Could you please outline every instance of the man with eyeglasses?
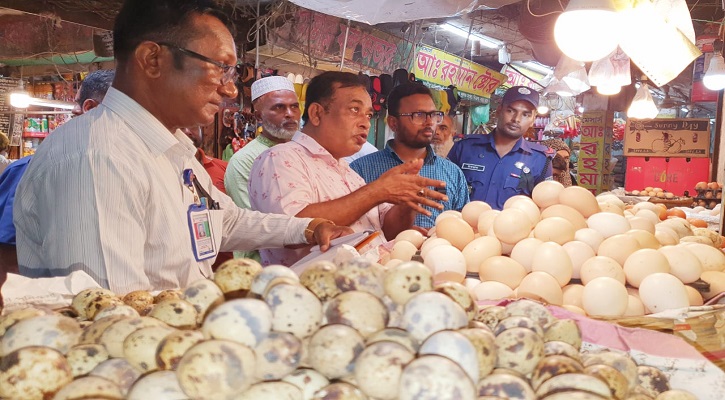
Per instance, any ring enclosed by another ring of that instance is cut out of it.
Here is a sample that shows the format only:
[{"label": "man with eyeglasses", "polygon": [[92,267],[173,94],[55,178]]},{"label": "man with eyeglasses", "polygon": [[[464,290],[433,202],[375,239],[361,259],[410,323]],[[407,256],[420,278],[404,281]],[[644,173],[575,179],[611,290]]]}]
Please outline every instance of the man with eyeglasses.
[{"label": "man with eyeglasses", "polygon": [[469,199],[468,190],[464,175],[456,165],[435,153],[431,144],[437,128],[444,118],[444,113],[436,109],[430,89],[418,83],[407,83],[394,87],[387,99],[388,113],[387,122],[394,135],[387,143],[384,149],[356,160],[349,166],[368,183],[372,183],[390,169],[408,162],[423,160],[423,165],[420,171],[421,176],[446,182],[446,192],[449,200],[442,203],[444,209],[427,208],[431,215],[417,214],[414,225],[428,229],[434,226],[436,217],[444,210],[461,210]]},{"label": "man with eyeglasses", "polygon": [[241,209],[213,185],[210,177],[195,157],[196,149],[180,128],[204,126],[213,122],[224,98],[236,98],[236,48],[228,16],[211,0],[125,0],[114,24],[114,53],[117,65],[115,79],[104,100],[98,107],[58,128],[40,147],[19,186],[14,219],[17,230],[19,273],[29,276],[63,276],[82,269],[103,286],[119,294],[137,290],[157,290],[184,287],[212,275],[211,267],[219,252],[318,243],[326,250],[330,239],[353,232],[348,228],[336,226],[328,220],[265,214]]},{"label": "man with eyeglasses", "polygon": [[[357,75],[351,73],[333,71],[320,74],[311,80],[307,89],[302,131],[297,133],[290,142],[275,146],[263,153],[254,164],[250,176],[250,201],[253,209],[290,215],[327,218],[339,225],[348,225],[356,232],[367,230],[381,231],[385,236],[374,239],[372,246],[380,245],[387,239],[393,239],[400,232],[413,226],[416,213],[432,214],[425,206],[435,209],[442,209],[441,201],[448,201],[447,196],[434,190],[445,186],[445,182],[417,175],[422,166],[422,160],[415,160],[391,169],[374,182],[366,185],[364,180],[352,170],[343,158],[357,153],[366,141],[373,115],[371,97]],[[266,249],[259,252],[264,263],[290,265],[302,258],[310,249]]]},{"label": "man with eyeglasses", "polygon": [[487,135],[469,135],[454,144],[447,157],[462,169],[469,186],[471,200],[479,200],[488,203],[492,208],[501,210],[506,200],[515,195],[531,196],[534,186],[543,181],[552,179],[552,168],[551,163],[554,153],[546,146],[526,141],[522,135],[533,126],[537,112],[539,97],[538,93],[525,86],[513,86],[506,91],[496,112],[497,123],[494,131]]}]

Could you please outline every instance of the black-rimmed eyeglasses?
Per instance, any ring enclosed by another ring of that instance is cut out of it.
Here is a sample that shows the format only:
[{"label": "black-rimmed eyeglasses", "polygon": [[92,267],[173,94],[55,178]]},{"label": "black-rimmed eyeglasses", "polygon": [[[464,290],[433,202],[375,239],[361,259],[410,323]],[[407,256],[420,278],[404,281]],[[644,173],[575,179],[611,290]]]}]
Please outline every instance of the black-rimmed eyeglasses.
[{"label": "black-rimmed eyeglasses", "polygon": [[195,52],[167,42],[159,42],[158,44],[180,52],[180,53],[214,65],[218,67],[222,70],[221,83],[223,86],[231,82],[236,82],[238,75],[237,65],[228,65],[214,60]]},{"label": "black-rimmed eyeglasses", "polygon": [[432,111],[430,112],[423,112],[401,113],[396,115],[390,114],[397,117],[409,116],[414,124],[423,125],[426,121],[429,117],[433,123],[438,124],[443,121],[444,113],[441,111]]}]

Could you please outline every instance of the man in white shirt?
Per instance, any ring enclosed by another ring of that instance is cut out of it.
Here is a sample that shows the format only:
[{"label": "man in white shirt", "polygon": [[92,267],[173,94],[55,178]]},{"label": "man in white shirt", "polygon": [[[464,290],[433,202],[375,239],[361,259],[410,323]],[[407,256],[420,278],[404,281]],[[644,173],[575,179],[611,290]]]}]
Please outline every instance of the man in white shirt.
[{"label": "man in white shirt", "polygon": [[17,233],[19,272],[29,276],[63,276],[75,270],[86,271],[103,286],[121,294],[136,290],[156,290],[186,286],[196,280],[211,276],[211,267],[218,251],[319,243],[327,249],[330,239],[352,232],[348,227],[338,227],[323,219],[298,218],[254,212],[236,207],[231,199],[214,187],[208,174],[194,157],[196,149],[179,128],[212,124],[224,98],[236,98],[236,49],[228,17],[210,0],[126,0],[114,25],[114,51],[117,63],[115,80],[101,105],[61,126],[40,147],[19,186],[14,217]]},{"label": "man in white shirt", "polygon": [[[255,159],[266,150],[278,144],[288,142],[299,129],[301,114],[299,102],[293,83],[285,77],[279,76],[270,76],[255,81],[251,87],[251,99],[253,103],[256,118],[261,123],[262,131],[260,135],[235,153],[231,158],[224,176],[224,183],[227,193],[239,207],[249,209],[250,205],[248,186],[249,176]],[[261,261],[258,250],[257,251],[235,252],[235,258],[249,258]]]}]

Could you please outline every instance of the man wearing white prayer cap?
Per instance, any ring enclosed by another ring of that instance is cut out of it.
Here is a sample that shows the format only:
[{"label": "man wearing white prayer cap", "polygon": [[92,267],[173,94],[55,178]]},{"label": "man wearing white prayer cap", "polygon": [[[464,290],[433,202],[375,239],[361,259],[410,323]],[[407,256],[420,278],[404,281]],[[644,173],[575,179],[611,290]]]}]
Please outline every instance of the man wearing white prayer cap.
[{"label": "man wearing white prayer cap", "polygon": [[[251,86],[251,98],[257,120],[261,123],[262,131],[256,138],[234,154],[229,161],[224,179],[225,188],[227,193],[240,208],[250,208],[248,185],[250,172],[255,159],[263,152],[276,144],[288,142],[299,129],[301,114],[299,102],[292,83],[286,77],[278,76],[269,76],[256,81]],[[252,252],[235,252],[235,258],[251,258],[261,261],[258,251]]]}]

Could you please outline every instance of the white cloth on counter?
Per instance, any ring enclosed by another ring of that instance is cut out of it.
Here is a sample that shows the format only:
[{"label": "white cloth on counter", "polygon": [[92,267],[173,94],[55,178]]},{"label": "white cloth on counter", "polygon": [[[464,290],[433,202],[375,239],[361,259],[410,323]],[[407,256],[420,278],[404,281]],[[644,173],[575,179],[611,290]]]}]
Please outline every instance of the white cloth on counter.
[{"label": "white cloth on counter", "polygon": [[238,208],[231,199],[216,188],[204,168],[194,157],[196,150],[190,140],[180,130],[173,134],[154,116],[124,93],[111,88],[100,106],[64,124],[43,142],[20,183],[15,201],[14,220],[17,230],[19,273],[31,277],[64,276],[75,270],[83,270],[101,285],[119,294],[135,290],[155,290],[184,287],[196,280],[211,276],[214,257],[197,263],[192,248],[187,213],[195,198],[183,182],[182,170],[192,168],[201,185],[221,207],[210,211],[217,249],[221,251],[242,250],[305,243],[304,230],[312,219],[299,219],[287,216],[266,214]]}]

